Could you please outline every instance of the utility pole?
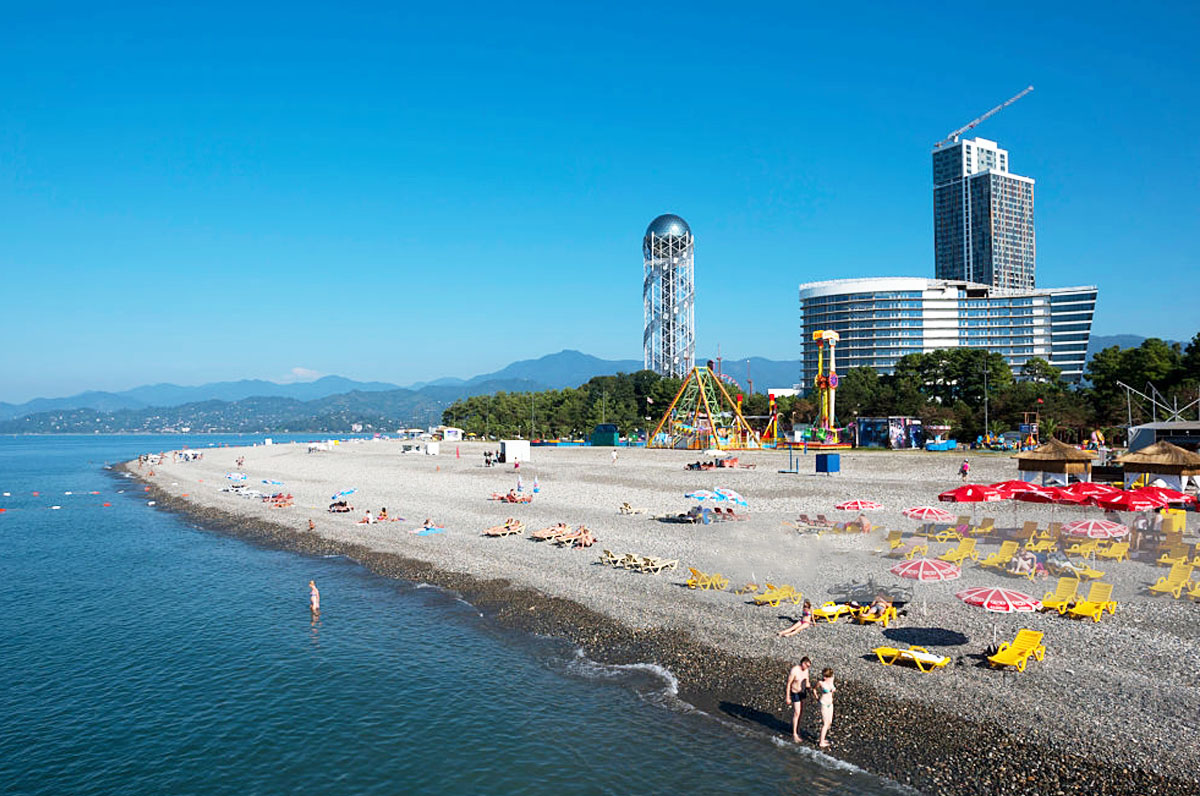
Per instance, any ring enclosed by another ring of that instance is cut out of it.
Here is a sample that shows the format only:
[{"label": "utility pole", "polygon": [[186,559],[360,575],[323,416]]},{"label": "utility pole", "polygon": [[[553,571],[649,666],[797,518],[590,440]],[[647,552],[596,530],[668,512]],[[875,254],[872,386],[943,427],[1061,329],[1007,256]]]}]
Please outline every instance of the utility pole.
[{"label": "utility pole", "polygon": [[984,363],[984,401],[985,423],[985,437],[990,433],[988,409],[988,350],[984,349],[985,356]]},{"label": "utility pole", "polygon": [[535,410],[535,393],[531,391],[531,417],[530,436],[529,438],[531,442],[534,438]]},{"label": "utility pole", "polygon": [[602,423],[606,423],[606,403],[607,393],[606,391],[602,393]]}]

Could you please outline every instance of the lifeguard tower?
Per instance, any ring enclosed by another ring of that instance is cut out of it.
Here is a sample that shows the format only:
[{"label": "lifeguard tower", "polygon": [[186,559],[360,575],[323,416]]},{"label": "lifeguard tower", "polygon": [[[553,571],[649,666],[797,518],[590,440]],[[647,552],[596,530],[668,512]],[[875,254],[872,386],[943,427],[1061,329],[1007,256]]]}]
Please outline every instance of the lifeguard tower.
[{"label": "lifeguard tower", "polygon": [[[853,447],[849,441],[842,442],[836,423],[836,395],[839,379],[836,369],[836,346],[841,337],[836,331],[825,330],[813,332],[813,339],[818,347],[818,371],[814,383],[818,398],[819,416],[810,433],[808,448],[820,451],[845,450]],[[828,355],[826,370],[826,348]]]}]

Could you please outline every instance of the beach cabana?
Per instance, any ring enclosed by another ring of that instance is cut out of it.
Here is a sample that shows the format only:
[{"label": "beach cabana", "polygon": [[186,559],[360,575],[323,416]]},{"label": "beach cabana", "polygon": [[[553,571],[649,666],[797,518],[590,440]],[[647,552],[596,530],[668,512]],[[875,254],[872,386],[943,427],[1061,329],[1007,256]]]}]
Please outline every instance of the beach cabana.
[{"label": "beach cabana", "polygon": [[1169,442],[1160,441],[1136,451],[1124,454],[1115,460],[1123,467],[1124,479],[1126,487],[1145,474],[1148,483],[1160,480],[1167,486],[1182,492],[1190,479],[1200,486],[1200,454],[1191,452]]},{"label": "beach cabana", "polygon": [[1022,452],[1011,457],[1016,459],[1022,479],[1033,483],[1040,474],[1043,484],[1067,484],[1071,475],[1075,475],[1080,481],[1090,481],[1091,477],[1092,460],[1098,456],[1097,452],[1082,450],[1051,437],[1049,441],[1034,450]]}]

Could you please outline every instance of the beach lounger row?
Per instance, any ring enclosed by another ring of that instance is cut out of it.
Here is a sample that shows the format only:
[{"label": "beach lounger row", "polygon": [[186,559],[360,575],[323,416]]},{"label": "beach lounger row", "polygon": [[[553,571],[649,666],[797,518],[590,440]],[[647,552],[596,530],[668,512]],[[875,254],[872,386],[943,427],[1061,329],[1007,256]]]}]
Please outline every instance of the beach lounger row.
[{"label": "beach lounger row", "polygon": [[649,574],[657,574],[665,570],[673,570],[678,568],[679,559],[666,559],[629,553],[624,554],[619,556],[608,550],[604,550],[600,559],[600,563],[618,568],[622,568]]},{"label": "beach lounger row", "polygon": [[1112,584],[1101,582],[1094,582],[1090,584],[1089,592],[1085,598],[1080,598],[1078,594],[1079,578],[1065,577],[1059,579],[1054,591],[1046,593],[1041,602],[1044,611],[1055,611],[1062,615],[1067,615],[1077,618],[1090,618],[1098,623],[1106,610],[1110,615],[1115,613],[1119,603],[1112,599]]},{"label": "beach lounger row", "polygon": [[[1040,662],[1045,659],[1046,649],[1042,643],[1043,633],[1022,628],[1017,634],[1013,641],[1002,643],[994,654],[986,657],[990,666],[999,668],[1014,667],[1019,671],[1024,671],[1030,658]],[[913,664],[921,673],[943,668],[951,663],[951,657],[936,654],[920,646],[911,646],[906,649],[891,647],[880,647],[872,650],[883,665],[894,665],[898,663]]]}]

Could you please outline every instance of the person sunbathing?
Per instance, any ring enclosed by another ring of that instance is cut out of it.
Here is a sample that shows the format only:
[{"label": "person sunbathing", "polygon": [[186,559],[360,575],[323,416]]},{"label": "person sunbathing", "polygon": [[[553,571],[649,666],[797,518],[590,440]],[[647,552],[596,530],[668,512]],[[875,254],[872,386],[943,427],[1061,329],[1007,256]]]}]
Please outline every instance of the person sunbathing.
[{"label": "person sunbathing", "polygon": [[873,616],[882,616],[888,609],[892,607],[892,603],[883,595],[877,595],[870,605],[867,610],[867,614]]},{"label": "person sunbathing", "polygon": [[364,516],[358,521],[358,524],[374,524],[376,520],[375,519],[368,510],[364,512]]},{"label": "person sunbathing", "polygon": [[382,507],[376,519],[381,522],[388,520],[388,515],[386,507]]},{"label": "person sunbathing", "polygon": [[422,524],[422,529],[428,530],[435,527],[431,519],[427,517]]},{"label": "person sunbathing", "polygon": [[1029,550],[1026,550],[1013,557],[1008,570],[1012,575],[1027,575],[1034,571],[1038,562],[1037,556]]},{"label": "person sunbathing", "polygon": [[800,619],[789,627],[777,633],[778,636],[785,637],[794,635],[800,631],[813,625],[813,612],[811,602],[806,599],[803,604]]}]

